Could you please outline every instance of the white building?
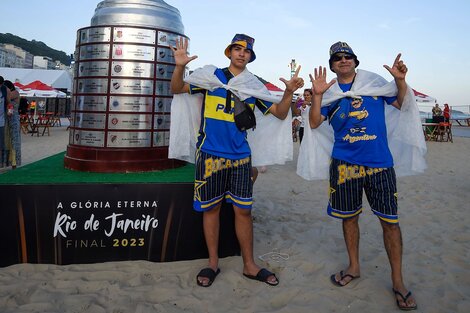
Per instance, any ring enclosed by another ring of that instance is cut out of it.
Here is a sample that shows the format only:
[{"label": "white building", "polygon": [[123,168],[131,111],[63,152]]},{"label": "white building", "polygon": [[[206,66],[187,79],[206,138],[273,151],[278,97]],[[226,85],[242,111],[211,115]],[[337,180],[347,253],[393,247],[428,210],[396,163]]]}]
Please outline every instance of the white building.
[{"label": "white building", "polygon": [[6,67],[17,68],[33,68],[33,55],[30,53],[12,44],[0,44],[0,66]]},{"label": "white building", "polygon": [[14,50],[8,49],[5,44],[0,44],[0,67],[5,67],[14,68],[21,67],[23,63],[20,57],[18,57]]},{"label": "white building", "polygon": [[33,63],[33,68],[36,69],[55,69],[55,67],[56,63],[49,57],[43,56],[34,56]]}]

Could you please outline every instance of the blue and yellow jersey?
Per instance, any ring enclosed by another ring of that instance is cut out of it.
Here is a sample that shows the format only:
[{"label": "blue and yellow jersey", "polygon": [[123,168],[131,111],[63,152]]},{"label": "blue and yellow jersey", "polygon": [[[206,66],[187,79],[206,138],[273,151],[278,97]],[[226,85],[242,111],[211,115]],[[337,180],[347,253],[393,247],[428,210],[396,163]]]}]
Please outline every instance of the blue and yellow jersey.
[{"label": "blue and yellow jersey", "polygon": [[[206,90],[190,84],[190,94],[203,93],[204,97],[201,115],[201,122],[197,145],[197,149],[210,154],[230,159],[238,159],[250,156],[251,152],[247,139],[246,131],[240,131],[236,126],[234,119],[234,102],[231,96],[230,112],[226,110],[227,94],[227,90],[223,88],[219,88],[212,91]],[[266,101],[251,97],[244,100],[253,110],[257,106],[263,114],[267,114],[273,103]],[[222,69],[216,69],[215,74],[222,83],[226,84],[231,77],[227,78]],[[230,73],[226,69],[225,73]]]},{"label": "blue and yellow jersey", "polygon": [[[355,98],[343,98],[335,104],[321,108],[321,113],[325,118],[329,117],[332,127],[333,125],[335,139],[333,148],[332,157],[341,160],[354,164],[367,166],[377,168],[387,168],[393,166],[393,158],[388,146],[387,135],[387,131],[385,121],[385,104],[391,104],[398,98],[394,97],[377,97],[364,96]],[[340,88],[344,91],[350,90],[352,84],[339,84]]]}]

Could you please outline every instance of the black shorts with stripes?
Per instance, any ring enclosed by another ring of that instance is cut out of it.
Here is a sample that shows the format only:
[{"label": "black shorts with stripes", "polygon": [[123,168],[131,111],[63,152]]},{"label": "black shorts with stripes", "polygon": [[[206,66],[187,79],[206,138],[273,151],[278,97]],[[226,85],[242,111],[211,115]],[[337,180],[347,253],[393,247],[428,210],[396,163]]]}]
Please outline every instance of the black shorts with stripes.
[{"label": "black shorts with stripes", "polygon": [[393,168],[373,168],[365,166],[351,164],[347,162],[332,158],[330,165],[330,180],[329,197],[328,214],[333,217],[338,218],[345,219],[353,217],[361,213],[363,208],[362,201],[363,189],[373,212],[382,220],[388,223],[398,223],[397,206],[397,192],[395,172]]},{"label": "black shorts with stripes", "polygon": [[194,209],[197,211],[208,211],[225,199],[227,202],[232,203],[238,207],[246,209],[251,209],[252,205],[252,193],[253,189],[252,176],[251,156],[240,159],[229,159],[216,156],[200,151],[196,152],[196,172],[194,192]]}]

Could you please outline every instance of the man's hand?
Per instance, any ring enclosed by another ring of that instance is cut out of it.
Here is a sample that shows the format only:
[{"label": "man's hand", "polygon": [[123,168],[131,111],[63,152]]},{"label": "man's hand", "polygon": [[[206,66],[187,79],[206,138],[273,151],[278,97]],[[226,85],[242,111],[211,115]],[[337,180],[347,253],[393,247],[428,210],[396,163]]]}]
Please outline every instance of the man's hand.
[{"label": "man's hand", "polygon": [[311,74],[309,74],[311,82],[312,82],[312,90],[314,95],[323,95],[336,81],[335,79],[331,80],[328,84],[326,81],[326,68],[325,68],[321,66],[319,68],[315,68],[314,71],[314,76],[313,78]]},{"label": "man's hand", "polygon": [[386,68],[394,78],[396,84],[398,89],[397,100],[391,104],[398,109],[401,109],[402,104],[403,104],[407,88],[407,85],[405,81],[406,74],[408,70],[405,64],[400,60],[401,56],[400,52],[395,59],[392,68],[384,64],[384,68]]},{"label": "man's hand", "polygon": [[292,78],[288,81],[286,79],[282,78],[280,78],[280,82],[281,80],[286,86],[286,90],[284,91],[292,93],[296,91],[298,88],[302,88],[304,86],[304,82],[302,78],[298,77],[299,72],[301,68],[301,66],[299,66],[296,71]]},{"label": "man's hand", "polygon": [[385,65],[384,66],[390,73],[394,78],[396,80],[405,80],[406,74],[408,70],[406,66],[400,58],[401,58],[401,53],[399,53],[396,58],[391,68],[389,66]]},{"label": "man's hand", "polygon": [[175,47],[170,47],[172,50],[174,54],[175,64],[177,66],[181,66],[185,67],[189,62],[197,58],[197,56],[188,56],[187,47],[188,49],[188,40],[187,38],[183,38],[179,39],[177,37]]}]

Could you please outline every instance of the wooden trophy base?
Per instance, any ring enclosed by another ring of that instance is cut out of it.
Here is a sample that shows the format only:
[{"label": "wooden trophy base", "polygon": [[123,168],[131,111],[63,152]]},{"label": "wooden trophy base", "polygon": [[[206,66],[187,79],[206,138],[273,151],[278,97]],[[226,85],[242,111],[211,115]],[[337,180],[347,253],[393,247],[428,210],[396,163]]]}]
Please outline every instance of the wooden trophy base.
[{"label": "wooden trophy base", "polygon": [[68,145],[64,161],[64,166],[68,169],[86,172],[113,173],[140,172],[146,172],[150,171],[170,169],[184,166],[186,162],[172,159],[168,159],[168,147],[138,148],[96,148]]}]

